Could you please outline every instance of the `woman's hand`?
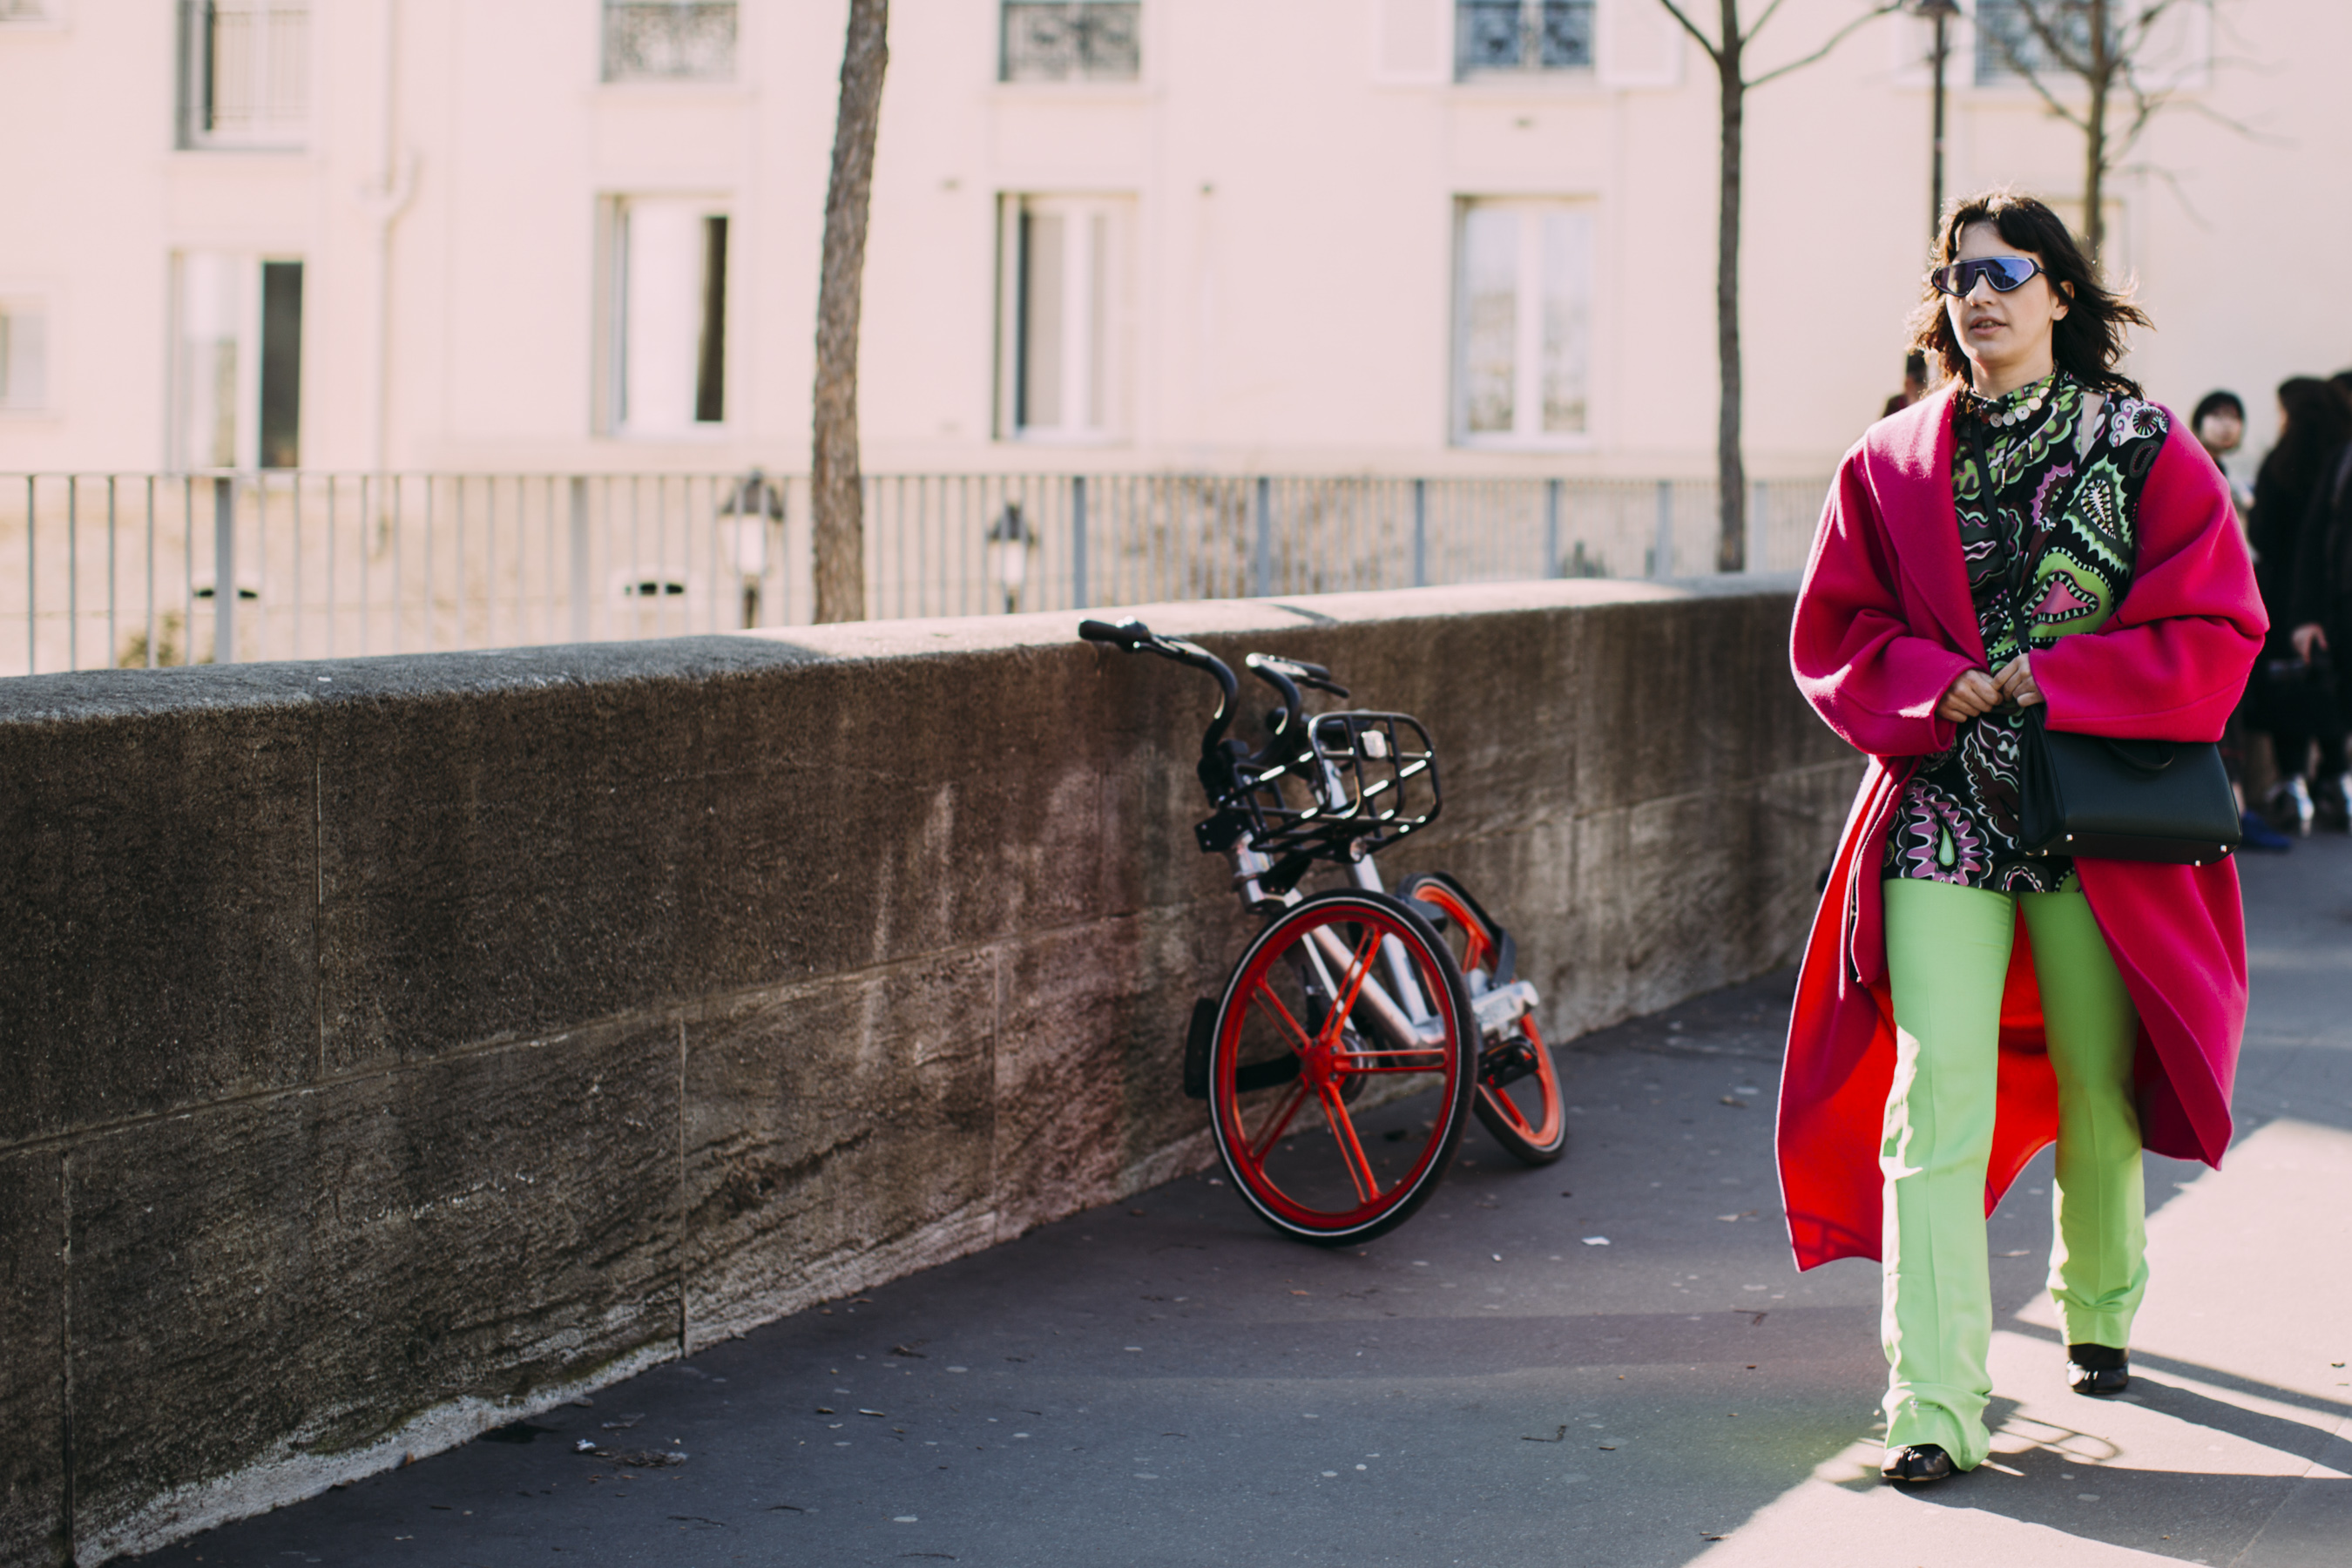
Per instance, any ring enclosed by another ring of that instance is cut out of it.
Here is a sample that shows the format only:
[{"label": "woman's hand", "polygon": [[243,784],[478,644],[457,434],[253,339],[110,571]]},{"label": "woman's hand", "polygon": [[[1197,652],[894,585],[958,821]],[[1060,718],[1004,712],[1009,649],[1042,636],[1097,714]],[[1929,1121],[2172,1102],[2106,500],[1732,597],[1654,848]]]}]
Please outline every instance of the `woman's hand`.
[{"label": "woman's hand", "polygon": [[2001,698],[2021,708],[2041,704],[2044,700],[2031,671],[2028,653],[2021,652],[1993,678],[1993,682]]},{"label": "woman's hand", "polygon": [[1981,669],[1969,669],[1956,678],[1937,705],[1937,713],[1939,718],[1957,724],[1976,718],[2000,705],[2001,695],[1992,678]]},{"label": "woman's hand", "polygon": [[2318,623],[2308,623],[2294,628],[2291,635],[2291,642],[2298,658],[2307,664],[2312,662],[2314,647],[2327,651],[2329,645],[2323,627]]}]

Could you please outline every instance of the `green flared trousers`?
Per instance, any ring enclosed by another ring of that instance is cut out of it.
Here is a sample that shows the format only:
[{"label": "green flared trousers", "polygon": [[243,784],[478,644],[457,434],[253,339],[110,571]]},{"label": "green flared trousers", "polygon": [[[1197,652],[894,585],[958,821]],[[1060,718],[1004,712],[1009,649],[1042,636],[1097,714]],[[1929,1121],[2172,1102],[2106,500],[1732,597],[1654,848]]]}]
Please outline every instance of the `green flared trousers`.
[{"label": "green flared trousers", "polygon": [[1940,1444],[1962,1470],[1982,1463],[1990,1447],[1981,1414],[1991,1391],[1987,1360],[1992,1326],[1984,1194],[1995,1117],[2000,1009],[2020,905],[2030,936],[2061,1110],[2054,1185],[2055,1233],[2049,1282],[2069,1342],[2125,1347],[2147,1280],[2141,1139],[2132,1082],[2137,1016],[2084,896],[2072,879],[2061,892],[2012,895],[1916,879],[1886,879],[1885,931],[1897,1049],[1882,1142],[1884,1250],[1882,1342],[1890,1364],[1886,1447]]}]

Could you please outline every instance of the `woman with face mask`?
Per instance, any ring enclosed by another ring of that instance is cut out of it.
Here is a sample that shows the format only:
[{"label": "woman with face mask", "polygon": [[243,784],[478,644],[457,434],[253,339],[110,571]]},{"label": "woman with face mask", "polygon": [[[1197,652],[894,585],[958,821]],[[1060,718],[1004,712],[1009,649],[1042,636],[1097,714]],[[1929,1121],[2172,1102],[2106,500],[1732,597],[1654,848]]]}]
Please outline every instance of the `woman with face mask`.
[{"label": "woman with face mask", "polygon": [[1873,427],[1843,462],[1814,543],[1791,632],[1795,678],[1822,719],[1871,760],[1812,930],[1792,1016],[1779,1133],[1784,1196],[1800,1268],[1853,1255],[1883,1261],[1882,1342],[1890,1364],[1884,1475],[1895,1482],[1930,1483],[1984,1461],[1991,1318],[1985,1216],[2029,1159],[2055,1142],[2056,1239],[2048,1279],[2067,1340],[2066,1381],[2086,1395],[2124,1390],[2132,1321],[2146,1286],[2140,1150],[2217,1162],[2230,1137],[2229,1095],[2247,986],[2234,864],[2176,865],[2026,853],[2021,842],[2020,755],[2027,709],[2043,705],[2049,729],[2122,738],[2214,742],[2241,694],[2266,625],[2226,482],[2188,428],[2116,370],[2126,328],[2147,319],[2101,284],[2061,219],[2038,199],[1997,191],[1957,203],[1946,220],[1914,331],[1945,388]]}]

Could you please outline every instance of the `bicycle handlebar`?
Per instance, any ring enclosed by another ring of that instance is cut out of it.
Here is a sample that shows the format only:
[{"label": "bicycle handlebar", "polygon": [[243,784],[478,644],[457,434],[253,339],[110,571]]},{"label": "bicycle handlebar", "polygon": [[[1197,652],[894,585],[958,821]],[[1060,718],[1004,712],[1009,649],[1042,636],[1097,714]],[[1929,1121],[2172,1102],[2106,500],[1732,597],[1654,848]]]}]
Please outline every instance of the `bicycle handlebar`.
[{"label": "bicycle handlebar", "polygon": [[1089,618],[1081,622],[1078,634],[1087,640],[1110,644],[1131,653],[1147,652],[1202,670],[1217,680],[1221,692],[1219,702],[1202,739],[1202,753],[1204,771],[1218,755],[1218,748],[1231,724],[1239,683],[1232,668],[1214,655],[1186,639],[1158,635],[1140,621],[1131,617],[1115,624]]},{"label": "bicycle handlebar", "polygon": [[1274,688],[1283,704],[1282,722],[1271,726],[1276,738],[1262,753],[1252,755],[1241,742],[1232,742],[1236,756],[1225,756],[1223,746],[1238,695],[1238,680],[1233,669],[1214,655],[1188,639],[1160,635],[1132,616],[1115,624],[1089,618],[1081,621],[1078,630],[1083,639],[1118,647],[1130,653],[1148,652],[1204,671],[1218,681],[1222,696],[1202,741],[1201,777],[1213,800],[1223,795],[1236,762],[1263,766],[1293,743],[1303,716],[1301,685],[1348,699],[1349,691],[1332,680],[1326,666],[1253,652],[1245,657],[1246,668]]}]

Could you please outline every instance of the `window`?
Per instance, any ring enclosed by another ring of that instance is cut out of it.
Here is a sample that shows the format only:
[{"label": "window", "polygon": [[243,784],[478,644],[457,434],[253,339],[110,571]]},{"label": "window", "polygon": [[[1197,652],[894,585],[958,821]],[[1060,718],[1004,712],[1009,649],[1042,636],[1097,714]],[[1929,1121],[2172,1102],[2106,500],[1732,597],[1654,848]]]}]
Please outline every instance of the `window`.
[{"label": "window", "polygon": [[182,142],[183,147],[299,148],[307,139],[310,65],[310,0],[181,0]]},{"label": "window", "polygon": [[[2091,36],[2089,0],[2037,0],[2030,9],[2019,0],[1979,0],[1976,8],[1976,81],[1979,86],[2020,80],[2026,73],[2045,78],[2068,74],[2064,61],[2032,24],[2037,16],[2076,58],[2087,58]],[[2110,39],[2119,43],[2131,6],[2130,0],[2109,0],[2107,31]]]},{"label": "window", "polygon": [[1001,349],[1000,426],[1008,434],[1029,438],[1097,440],[1118,434],[1125,426],[1128,376],[1128,281],[1131,269],[1131,204],[1118,199],[1022,196],[1004,203]]},{"label": "window", "polygon": [[39,26],[59,21],[60,0],[0,0],[0,26],[14,25]]},{"label": "window", "polygon": [[603,79],[608,82],[640,80],[731,80],[735,70],[738,6],[734,0],[604,0]]},{"label": "window", "polygon": [[1003,0],[1001,79],[1005,81],[1134,80],[1139,77],[1139,3],[1126,0]]},{"label": "window", "polygon": [[0,300],[0,410],[38,410],[47,406],[47,325],[45,312],[34,301]]},{"label": "window", "polygon": [[304,265],[301,261],[211,252],[182,254],[175,265],[173,400],[173,464],[190,469],[240,468],[289,468],[299,467]]},{"label": "window", "polygon": [[1558,201],[1471,201],[1459,209],[1455,324],[1455,440],[1467,444],[1545,444],[1577,436],[1587,430],[1591,304],[1592,220],[1586,208]]},{"label": "window", "polygon": [[1455,0],[1455,50],[1457,77],[1465,79],[1495,72],[1590,68],[1593,64],[1593,0]]},{"label": "window", "polygon": [[730,218],[721,206],[708,198],[622,198],[611,204],[607,353],[607,428],[631,435],[676,435],[721,424],[725,418],[725,361]]}]

